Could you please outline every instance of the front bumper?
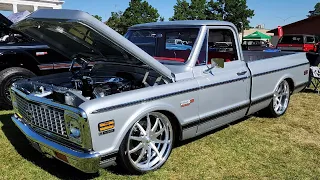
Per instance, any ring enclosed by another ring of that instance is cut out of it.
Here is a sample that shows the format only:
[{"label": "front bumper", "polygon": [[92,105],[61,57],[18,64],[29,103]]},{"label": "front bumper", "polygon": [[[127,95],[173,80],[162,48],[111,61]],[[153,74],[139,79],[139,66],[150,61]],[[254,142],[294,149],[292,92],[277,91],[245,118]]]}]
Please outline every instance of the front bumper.
[{"label": "front bumper", "polygon": [[24,122],[23,124],[23,120],[13,115],[12,120],[15,124],[23,133],[31,143],[34,147],[42,153],[50,156],[60,160],[84,172],[89,173],[93,173],[97,172],[100,166],[100,161],[101,157],[99,153],[95,152],[81,152],[70,149],[64,146],[49,140],[41,136],[28,127]]}]

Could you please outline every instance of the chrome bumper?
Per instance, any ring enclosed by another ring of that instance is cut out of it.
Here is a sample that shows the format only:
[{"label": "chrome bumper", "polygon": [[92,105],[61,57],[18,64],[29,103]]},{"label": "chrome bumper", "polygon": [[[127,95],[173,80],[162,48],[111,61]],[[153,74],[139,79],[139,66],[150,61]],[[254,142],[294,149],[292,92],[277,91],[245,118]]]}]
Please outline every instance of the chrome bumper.
[{"label": "chrome bumper", "polygon": [[[41,136],[28,127],[24,122],[23,124],[23,120],[13,115],[12,120],[15,124],[25,135],[30,141],[34,148],[35,148],[43,154],[51,156],[80,170],[87,173],[93,173],[97,172],[100,166],[100,154],[95,152],[86,153],[84,152],[79,152],[68,148],[64,146],[49,140]],[[62,156],[64,158],[61,158],[61,154]]]}]

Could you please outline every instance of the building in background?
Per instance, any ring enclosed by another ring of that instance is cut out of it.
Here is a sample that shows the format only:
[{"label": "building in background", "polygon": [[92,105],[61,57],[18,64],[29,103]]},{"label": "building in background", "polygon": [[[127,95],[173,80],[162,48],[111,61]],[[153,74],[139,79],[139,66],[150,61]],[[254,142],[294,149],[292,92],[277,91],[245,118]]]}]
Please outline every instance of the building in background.
[{"label": "building in background", "polygon": [[65,1],[55,0],[1,0],[0,3],[0,10],[5,11],[11,11],[14,13],[26,11],[32,12],[37,10],[38,9],[61,9],[64,2]]},{"label": "building in background", "polygon": [[[316,16],[314,16],[298,21],[295,22],[284,26],[282,26],[283,32],[283,34],[303,34],[316,35],[320,36],[320,15]],[[273,41],[275,41],[277,42],[279,38],[278,37],[278,28],[276,28],[269,31],[267,32],[269,33],[273,33],[274,35]]]}]

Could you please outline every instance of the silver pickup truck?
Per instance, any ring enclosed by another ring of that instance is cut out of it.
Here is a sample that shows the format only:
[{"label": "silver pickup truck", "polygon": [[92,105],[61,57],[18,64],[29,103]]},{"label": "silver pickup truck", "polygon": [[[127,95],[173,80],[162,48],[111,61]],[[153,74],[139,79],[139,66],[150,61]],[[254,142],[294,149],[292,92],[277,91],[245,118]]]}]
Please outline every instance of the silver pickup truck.
[{"label": "silver pickup truck", "polygon": [[[99,168],[117,164],[122,166],[129,172],[138,174],[158,169],[167,161],[175,142],[194,137],[261,110],[269,116],[276,117],[283,115],[287,110],[291,94],[302,90],[308,81],[309,64],[305,53],[286,53],[242,52],[235,26],[229,22],[213,21],[187,21],[159,22],[132,26],[124,37],[90,15],[81,11],[65,10],[39,10],[12,27],[60,52],[74,61],[70,67],[70,72],[22,80],[12,84],[11,96],[15,113],[11,119],[30,141],[33,146],[42,153],[60,160],[82,171],[89,173],[97,172]],[[168,39],[181,39],[189,44],[177,44],[174,48],[166,43]],[[89,64],[94,64],[93,68],[87,69]]]}]

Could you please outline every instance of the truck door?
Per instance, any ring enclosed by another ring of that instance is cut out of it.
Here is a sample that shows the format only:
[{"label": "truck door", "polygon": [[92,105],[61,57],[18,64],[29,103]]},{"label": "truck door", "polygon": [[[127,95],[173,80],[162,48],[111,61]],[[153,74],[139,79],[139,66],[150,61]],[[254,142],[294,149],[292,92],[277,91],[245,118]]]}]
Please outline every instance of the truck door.
[{"label": "truck door", "polygon": [[[207,34],[201,51],[199,57],[206,51],[206,55],[205,61],[196,63],[198,64],[194,69],[195,77],[197,77],[200,88],[199,95],[199,110],[200,122],[198,126],[197,134],[202,133],[231,122],[242,117],[244,117],[249,106],[250,82],[250,73],[245,62],[240,59],[241,50],[239,46],[239,41],[236,34],[234,32],[230,27],[220,27],[220,25],[218,30],[217,27],[208,27]],[[224,68],[215,67],[210,71],[205,72],[211,65],[211,59],[214,58],[224,59]]]}]

